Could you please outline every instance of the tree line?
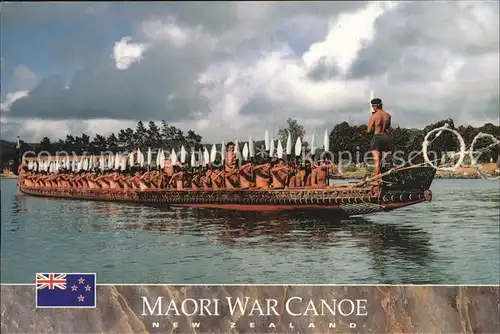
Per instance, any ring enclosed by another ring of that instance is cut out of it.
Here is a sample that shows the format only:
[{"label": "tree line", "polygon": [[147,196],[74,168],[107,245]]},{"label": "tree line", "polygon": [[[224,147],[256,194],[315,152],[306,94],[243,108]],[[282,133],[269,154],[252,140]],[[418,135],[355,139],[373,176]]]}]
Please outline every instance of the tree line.
[{"label": "tree line", "polygon": [[[104,151],[119,152],[134,150],[138,148],[145,149],[149,146],[153,149],[162,148],[166,149],[185,147],[199,149],[202,145],[202,136],[190,129],[186,134],[180,129],[170,125],[163,120],[159,126],[151,120],[146,127],[143,122],[139,121],[135,129],[129,128],[107,135],[96,134],[93,138],[84,133],[80,136],[68,134],[66,138],[53,141],[48,137],[44,137],[39,144],[29,144],[21,140],[21,152],[32,151],[36,152],[47,151],[54,154],[58,151],[76,152],[74,154],[99,154]],[[393,139],[394,149],[408,154],[413,151],[420,151],[426,134],[430,131],[447,123],[449,127],[456,130],[463,138],[468,148],[476,135],[481,132],[490,134],[500,140],[500,126],[488,123],[480,127],[464,126],[455,126],[453,120],[447,119],[427,126],[423,129],[416,129],[397,127],[391,129],[391,135]],[[335,160],[339,159],[338,152],[349,152],[354,156],[370,151],[370,142],[372,135],[366,133],[367,125],[351,125],[347,122],[343,122],[334,126],[329,135],[329,146]],[[281,140],[285,147],[289,132],[294,146],[297,138],[301,137],[304,149],[308,150],[311,137],[295,119],[289,118],[273,137]],[[440,155],[447,151],[459,151],[458,141],[452,133],[446,131],[433,142],[430,149]],[[6,166],[8,162],[16,159],[14,144],[2,141],[2,168]],[[500,151],[500,144],[484,152],[478,159],[479,162],[497,161]],[[323,133],[316,133],[315,148],[321,150],[323,146]],[[490,139],[481,139],[475,145],[480,148],[492,144]],[[256,147],[263,146],[263,138],[255,138]],[[213,143],[203,143],[208,146]]]},{"label": "tree line", "polygon": [[[467,150],[478,133],[488,133],[500,141],[500,126],[491,123],[487,123],[480,127],[466,126],[461,125],[457,127],[452,119],[446,119],[429,125],[421,129],[397,127],[391,129],[390,133],[394,146],[394,151],[400,151],[403,157],[409,157],[412,152],[420,152],[427,133],[446,124],[449,128],[457,131],[464,140]],[[343,122],[334,126],[329,135],[329,147],[335,161],[341,160],[340,152],[349,152],[354,158],[358,153],[362,159],[363,155],[370,151],[372,135],[367,133],[367,125],[351,125],[347,122]],[[444,152],[456,152],[460,150],[460,144],[455,135],[449,131],[443,131],[436,139],[432,134],[428,139],[431,143],[428,150],[435,152],[437,157],[441,157]],[[278,129],[278,136],[284,144],[290,131],[292,138],[294,144],[297,137],[306,138],[306,130],[295,119],[289,118],[286,125]],[[500,156],[500,144],[481,151],[481,155],[476,158],[479,163],[484,163],[492,160],[496,162]],[[481,138],[474,143],[475,150],[489,146],[493,141],[487,138]],[[316,134],[315,144],[316,150],[322,151],[324,134]],[[304,140],[305,148],[311,145]],[[463,162],[468,163],[471,159],[466,158]],[[415,160],[423,162],[421,157]]]},{"label": "tree line", "polygon": [[84,153],[97,154],[106,151],[116,152],[121,151],[130,151],[139,148],[143,149],[148,147],[155,148],[162,148],[176,146],[197,147],[201,144],[202,137],[194,131],[190,130],[185,134],[182,130],[163,121],[159,127],[154,121],[149,121],[147,128],[142,121],[139,121],[135,129],[129,128],[123,129],[116,133],[112,133],[107,136],[97,134],[92,138],[84,133],[80,136],[76,136],[69,134],[63,139],[53,142],[48,137],[44,137],[35,151],[47,151],[51,153],[62,151],[75,152],[75,154],[80,154]]}]

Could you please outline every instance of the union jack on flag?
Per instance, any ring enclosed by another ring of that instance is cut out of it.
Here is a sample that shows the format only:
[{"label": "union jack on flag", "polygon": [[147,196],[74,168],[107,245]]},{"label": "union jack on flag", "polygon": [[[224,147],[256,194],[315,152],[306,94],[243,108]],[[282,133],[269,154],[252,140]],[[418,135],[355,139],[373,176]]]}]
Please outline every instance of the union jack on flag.
[{"label": "union jack on flag", "polygon": [[36,308],[96,308],[96,273],[69,273],[65,274],[59,273],[36,273]]},{"label": "union jack on flag", "polygon": [[52,274],[52,273],[47,275],[43,274],[38,274],[37,272],[36,276],[36,280],[37,290],[44,289],[48,288],[49,290],[53,290],[56,288],[64,290],[66,289],[66,274]]}]

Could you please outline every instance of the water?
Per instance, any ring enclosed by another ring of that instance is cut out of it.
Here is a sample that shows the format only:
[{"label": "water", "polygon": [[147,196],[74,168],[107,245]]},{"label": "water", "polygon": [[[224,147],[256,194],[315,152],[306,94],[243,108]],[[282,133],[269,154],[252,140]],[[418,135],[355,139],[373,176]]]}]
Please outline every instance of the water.
[{"label": "water", "polygon": [[500,284],[499,234],[500,189],[498,182],[482,180],[435,180],[433,184],[434,201],[386,213],[340,221],[333,218],[238,214],[203,209],[146,207],[128,204],[59,200],[30,197],[17,193],[16,180],[1,180],[2,198],[1,228],[2,266],[1,277],[3,283],[33,283],[35,272],[97,272],[99,283],[296,283],[324,284],[329,283],[367,283]]}]

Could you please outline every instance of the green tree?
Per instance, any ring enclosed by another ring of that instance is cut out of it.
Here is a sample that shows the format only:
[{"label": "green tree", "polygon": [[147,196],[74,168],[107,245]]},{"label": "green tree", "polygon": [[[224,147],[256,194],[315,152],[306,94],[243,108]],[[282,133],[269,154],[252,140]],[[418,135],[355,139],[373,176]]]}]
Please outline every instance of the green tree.
[{"label": "green tree", "polygon": [[90,149],[90,137],[84,133],[82,133],[82,136],[78,136],[74,137],[74,140],[73,151],[78,154],[83,154],[84,152],[88,152]]},{"label": "green tree", "polygon": [[90,144],[90,149],[91,153],[95,154],[99,154],[107,150],[107,146],[106,137],[102,136],[103,135],[96,134],[91,143]]},{"label": "green tree", "polygon": [[[197,149],[201,143],[202,137],[192,130],[188,130],[186,134],[180,129],[170,125],[165,121],[161,121],[160,129],[153,121],[149,121],[147,130],[142,122],[138,122],[136,131],[130,128],[120,130],[117,135],[111,133],[107,138],[97,133],[91,142],[89,135],[74,136],[70,134],[56,142],[47,137],[43,138],[36,151],[47,150],[51,152],[62,151],[74,151],[79,154],[85,151],[95,152],[109,150],[116,152],[126,149],[131,150],[146,145],[153,147],[169,147],[174,140],[176,145],[181,143]],[[334,126],[329,135],[330,149],[336,160],[339,151],[349,151],[353,157],[357,158],[356,153],[360,153],[361,157],[370,150],[371,135],[366,135],[366,125],[352,126],[345,121]],[[420,152],[426,134],[430,131],[447,123],[453,128],[453,120],[449,119],[429,125],[423,129],[406,128],[398,127],[394,128],[391,134],[395,150],[402,151],[407,154],[412,151]],[[464,139],[468,148],[476,135],[481,132],[490,134],[500,140],[500,126],[488,123],[480,127],[466,126],[461,126],[456,129]],[[289,118],[286,123],[278,132],[278,136],[285,146],[290,129],[294,145],[298,136],[302,137],[304,151],[309,144],[305,141],[305,130],[296,120]],[[434,151],[438,154],[445,151],[455,151],[459,149],[456,137],[448,131],[443,131],[439,138],[435,140],[429,148],[430,151]],[[500,144],[490,149],[484,151],[478,158],[479,162],[497,161],[500,154]],[[9,143],[13,150],[2,151],[2,158],[7,161],[16,159],[15,154],[14,143]],[[487,138],[476,141],[475,150],[483,148],[491,144],[491,139]],[[321,135],[315,139],[318,149],[322,148],[323,139]],[[28,144],[23,143],[22,152],[31,149]],[[423,162],[421,155],[414,163]],[[264,142],[255,142],[256,148]],[[430,137],[431,141],[435,136]]]},{"label": "green tree", "polygon": [[128,128],[124,130],[122,128],[118,134],[118,146],[128,150],[132,149],[132,146],[133,148],[135,143],[134,138],[134,131],[130,128]]},{"label": "green tree", "polygon": [[159,127],[152,121],[151,120],[148,124],[147,135],[146,146],[151,147],[157,148],[162,146],[161,140],[161,136]]},{"label": "green tree", "polygon": [[66,146],[65,145],[65,141],[63,139],[59,139],[54,145],[55,152],[56,151],[64,151]]},{"label": "green tree", "polygon": [[40,145],[40,149],[44,151],[52,152],[53,148],[53,146],[49,138],[47,137],[45,137],[41,140]]},{"label": "green tree", "polygon": [[107,149],[113,152],[116,152],[118,148],[119,143],[118,139],[115,134],[116,133],[111,133],[106,139],[106,143]]},{"label": "green tree", "polygon": [[402,128],[398,126],[391,133],[393,141],[395,151],[401,151],[405,153],[408,153],[408,148],[410,140],[411,132],[406,129]]},{"label": "green tree", "polygon": [[185,138],[182,130],[175,127],[172,127],[173,137],[172,139],[175,141],[185,142]]},{"label": "green tree", "polygon": [[69,134],[68,134],[65,139],[65,141],[64,141],[66,145],[74,145],[75,143],[75,139],[73,135]]},{"label": "green tree", "polygon": [[144,148],[147,142],[148,138],[148,133],[142,121],[138,121],[135,132],[133,136],[133,145],[132,147],[128,147],[129,150],[135,148]]},{"label": "green tree", "polygon": [[[497,144],[491,147],[489,147],[493,142],[491,138],[482,137],[478,139],[474,145],[474,150],[480,152],[476,160],[480,163],[490,162],[491,161],[496,162],[500,157],[500,144]],[[500,140],[500,127],[496,126],[491,123],[488,123],[477,129],[479,132],[492,135],[494,137],[498,140]]]},{"label": "green tree", "polygon": [[75,149],[76,141],[74,136],[70,134],[68,134],[65,139],[64,142],[64,146],[63,150],[68,152],[76,150]]},{"label": "green tree", "polygon": [[166,121],[162,120],[161,123],[160,136],[161,134],[162,145],[165,145],[167,142],[171,137],[170,131],[170,127]]},{"label": "green tree", "polygon": [[305,136],[306,132],[304,127],[298,123],[298,121],[292,118],[288,118],[285,125],[278,129],[278,137],[282,142],[285,150],[289,132],[291,133],[292,141],[292,152],[293,154],[294,147],[298,137],[301,137],[302,143],[306,144]]},{"label": "green tree", "polygon": [[[355,129],[348,124],[349,123],[345,121],[341,123],[336,125],[335,125],[329,135],[329,142],[330,150],[333,155],[334,161],[339,161],[340,157],[338,156],[338,152],[348,151],[352,154],[351,148],[353,141],[349,138],[354,137]],[[323,147],[323,139],[321,136],[321,139],[319,147]]]},{"label": "green tree", "polygon": [[198,149],[200,142],[201,144],[202,137],[192,130],[188,130],[188,132],[185,138],[186,144],[190,146],[191,147],[195,147],[193,148]]},{"label": "green tree", "polygon": [[175,137],[176,131],[177,130],[176,127],[168,125],[165,121],[162,121],[161,135],[163,142],[164,145],[168,145]]}]

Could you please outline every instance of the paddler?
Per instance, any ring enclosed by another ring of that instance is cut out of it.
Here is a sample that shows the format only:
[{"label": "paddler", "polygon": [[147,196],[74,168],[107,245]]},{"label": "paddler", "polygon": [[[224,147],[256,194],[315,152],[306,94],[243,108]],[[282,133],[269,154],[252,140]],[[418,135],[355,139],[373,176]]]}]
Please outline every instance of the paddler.
[{"label": "paddler", "polygon": [[173,168],[174,169],[174,173],[169,182],[172,187],[177,190],[183,190],[184,188],[184,173],[182,165],[179,161]]},{"label": "paddler", "polygon": [[225,171],[223,170],[220,171],[213,167],[212,168],[211,166],[212,170],[210,174],[210,180],[212,189],[216,190],[221,189],[223,189],[225,185],[224,186],[225,176],[224,178]]},{"label": "paddler", "polygon": [[325,187],[327,186],[328,178],[328,169],[327,165],[325,161],[321,161],[317,164],[316,164],[311,174],[311,186],[316,187]]},{"label": "paddler", "polygon": [[110,189],[110,184],[108,179],[109,171],[105,171],[102,175],[97,176],[95,179],[96,184],[102,189]]},{"label": "paddler", "polygon": [[97,177],[98,177],[96,173],[91,173],[86,176],[89,189],[100,189],[96,182]]},{"label": "paddler", "polygon": [[371,100],[372,112],[367,129],[367,133],[369,134],[374,130],[374,135],[371,141],[371,147],[374,163],[374,170],[375,178],[378,178],[381,172],[381,154],[392,151],[393,146],[392,141],[388,134],[391,126],[391,115],[384,110],[382,100],[379,98],[375,98]]},{"label": "paddler", "polygon": [[203,189],[203,179],[204,173],[198,170],[194,170],[196,171],[193,171],[193,175],[191,181],[191,187],[194,191],[195,190]]},{"label": "paddler", "polygon": [[203,186],[204,190],[210,190],[212,187],[212,173],[213,173],[211,165],[207,165],[205,172],[201,179]]},{"label": "paddler", "polygon": [[268,190],[272,179],[271,174],[270,176],[271,165],[270,161],[266,162],[266,163],[254,166],[253,169],[255,176],[255,178],[256,188],[262,190]]},{"label": "paddler", "polygon": [[139,179],[139,182],[140,190],[143,191],[151,190],[152,187],[151,182],[151,172],[149,171],[145,171],[141,176]]},{"label": "paddler", "polygon": [[141,169],[137,170],[136,170],[131,179],[131,184],[133,189],[136,190],[140,190],[141,186],[141,184],[140,179],[142,174],[141,173]]},{"label": "paddler", "polygon": [[23,182],[23,178],[25,174],[24,171],[25,167],[25,163],[24,160],[19,164],[18,168],[18,172],[17,187],[22,186]]},{"label": "paddler", "polygon": [[304,164],[302,164],[298,167],[295,167],[294,174],[291,178],[290,181],[290,187],[302,187],[306,185],[307,176],[306,173],[306,169]]},{"label": "paddler", "polygon": [[171,157],[169,157],[166,162],[164,169],[164,172],[166,179],[165,181],[167,185],[167,189],[171,184],[170,181],[174,174],[174,167],[172,163]]},{"label": "paddler", "polygon": [[253,179],[253,169],[251,161],[245,161],[241,166],[238,171],[240,188],[245,189],[247,189],[255,187],[255,183]]},{"label": "paddler", "polygon": [[287,170],[288,168],[284,160],[282,159],[278,159],[278,161],[276,161],[274,165],[271,169],[272,183],[272,187],[275,189],[280,189],[285,188],[288,182],[288,174]]},{"label": "paddler", "polygon": [[160,168],[153,171],[153,176],[152,183],[155,189],[164,189],[165,187],[165,175],[163,171]]}]

